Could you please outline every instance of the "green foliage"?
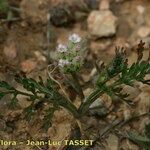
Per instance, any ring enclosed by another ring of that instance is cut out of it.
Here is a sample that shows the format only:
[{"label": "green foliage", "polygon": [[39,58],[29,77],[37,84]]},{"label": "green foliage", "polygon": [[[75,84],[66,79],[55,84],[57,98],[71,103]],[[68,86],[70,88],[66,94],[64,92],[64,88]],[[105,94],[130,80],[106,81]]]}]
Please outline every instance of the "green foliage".
[{"label": "green foliage", "polygon": [[9,8],[9,6],[7,0],[0,0],[0,12],[3,13],[7,13]]},{"label": "green foliage", "polygon": [[114,77],[120,73],[124,71],[124,70],[127,65],[127,61],[125,52],[123,48],[121,48],[117,47],[116,50],[116,54],[115,56],[108,66],[105,67],[105,69],[103,69],[99,75],[99,77],[97,81],[97,85],[101,86],[102,84],[106,82],[110,79]]},{"label": "green foliage", "polygon": [[134,142],[140,145],[145,149],[143,150],[150,150],[150,123],[146,125],[145,128],[145,134],[146,135],[142,136],[135,132],[131,132],[128,134],[128,138]]},{"label": "green foliage", "polygon": [[0,88],[3,88],[7,90],[15,90],[11,85],[4,81],[0,82]]},{"label": "green foliage", "polygon": [[126,56],[126,54],[123,48],[116,48],[116,55],[109,65],[104,68],[100,73],[98,77],[97,84],[98,87],[102,93],[106,93],[113,98],[114,95],[118,97],[125,102],[130,105],[132,105],[133,104],[131,100],[128,99],[129,94],[125,93],[122,93],[122,86],[125,85],[134,86],[134,82],[136,81],[141,82],[144,84],[146,84],[150,85],[150,80],[147,80],[145,79],[146,75],[150,74],[150,66],[149,57],[146,61],[142,60],[143,55],[144,43],[141,41],[139,45],[138,44],[137,53],[138,53],[137,62],[132,64],[130,67],[128,64],[128,60]]},{"label": "green foliage", "polygon": [[54,111],[61,107],[61,106],[69,110],[70,110],[71,113],[77,117],[78,115],[76,107],[66,98],[62,95],[60,94],[56,88],[55,83],[49,78],[45,84],[44,83],[41,77],[40,76],[40,81],[37,81],[31,78],[28,78],[24,75],[16,75],[15,79],[17,83],[21,84],[27,92],[23,92],[18,90],[14,88],[6,82],[2,81],[0,83],[0,88],[3,88],[3,91],[0,91],[0,98],[3,98],[5,95],[10,94],[12,95],[11,104],[12,108],[13,107],[17,105],[17,96],[19,95],[23,95],[29,97],[29,101],[30,99],[32,102],[30,106],[29,106],[24,110],[26,118],[29,122],[32,119],[37,110],[36,107],[36,105],[44,99],[45,101],[43,102],[47,102],[51,105],[53,105],[53,108],[49,109],[46,114],[44,119],[45,121],[43,126],[47,129],[50,124]]},{"label": "green foliage", "polygon": [[44,122],[43,127],[45,130],[49,130],[48,129],[52,124],[52,118],[55,111],[59,109],[59,107],[49,107],[48,111],[47,109],[46,111],[46,115],[44,117]]},{"label": "green foliage", "polygon": [[121,82],[127,85],[131,85],[132,86],[135,80],[141,82],[148,84],[150,84],[150,82],[146,80],[144,80],[144,77],[149,74],[150,74],[150,63],[146,61],[140,61],[142,62],[133,63],[131,67],[128,68],[124,68],[124,69],[120,76],[120,82]]},{"label": "green foliage", "polygon": [[[17,105],[17,96],[22,95],[27,96],[30,101],[31,101],[31,105],[25,109],[25,115],[28,120],[32,120],[33,116],[38,110],[39,104],[47,103],[49,108],[45,113],[44,122],[44,126],[47,130],[51,122],[51,118],[53,117],[53,113],[57,110],[62,107],[66,109],[71,113],[72,113],[75,118],[80,118],[88,113],[90,105],[98,98],[105,93],[109,95],[113,98],[115,96],[119,97],[123,101],[132,106],[132,101],[128,99],[129,93],[123,93],[123,86],[126,85],[134,86],[135,81],[141,82],[144,84],[150,84],[150,80],[145,79],[146,75],[150,74],[150,65],[149,61],[150,57],[144,61],[142,60],[144,45],[145,44],[141,41],[137,49],[137,61],[130,66],[128,64],[128,60],[124,48],[116,48],[116,54],[112,61],[107,65],[102,64],[102,66],[96,65],[98,72],[97,78],[96,85],[94,90],[89,96],[85,97],[82,88],[80,84],[78,75],[76,73],[78,72],[71,72],[69,77],[63,74],[67,79],[67,84],[70,84],[76,93],[81,99],[81,104],[78,109],[72,102],[72,98],[70,100],[58,82],[51,76],[45,81],[40,77],[38,81],[34,80],[36,79],[26,77],[24,74],[18,75],[15,76],[15,81],[23,87],[25,91],[21,91],[15,88],[8,83],[4,81],[0,81],[0,100],[6,95],[10,94],[12,99],[10,104],[14,107],[18,106]],[[64,46],[60,45],[58,50],[63,56],[65,52],[69,50]],[[64,61],[61,60],[56,68],[61,69],[57,71],[60,71],[65,66],[66,60]],[[80,39],[76,34],[73,36],[71,36],[71,41],[79,43]],[[146,132],[148,138],[150,133]],[[149,127],[146,127],[146,130],[149,130]],[[81,53],[77,51],[78,55]]]},{"label": "green foliage", "polygon": [[2,93],[1,91],[0,96],[0,101],[5,95],[5,93]]},{"label": "green foliage", "polygon": [[20,10],[19,8],[12,6],[10,4],[8,0],[0,0],[0,18],[2,23],[5,23],[11,21],[16,21],[20,19],[18,16],[19,16]]}]

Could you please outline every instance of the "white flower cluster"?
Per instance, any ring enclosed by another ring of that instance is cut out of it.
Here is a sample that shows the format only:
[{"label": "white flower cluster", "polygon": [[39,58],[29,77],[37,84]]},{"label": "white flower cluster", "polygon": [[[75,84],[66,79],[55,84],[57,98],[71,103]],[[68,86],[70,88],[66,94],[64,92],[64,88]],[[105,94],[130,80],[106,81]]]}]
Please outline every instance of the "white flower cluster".
[{"label": "white flower cluster", "polygon": [[69,61],[64,59],[60,59],[58,63],[59,66],[62,67],[66,66],[67,65],[71,63]]},{"label": "white flower cluster", "polygon": [[70,35],[69,37],[69,41],[70,41],[76,44],[77,42],[78,44],[81,40],[81,37],[77,34],[73,33],[75,34]]},{"label": "white flower cluster", "polygon": [[67,46],[62,44],[59,44],[57,48],[57,51],[62,53],[67,51]]},{"label": "white flower cluster", "polygon": [[67,45],[61,44],[59,44],[57,48],[57,53],[58,51],[59,57],[58,66],[65,72],[73,72],[79,70],[82,64],[82,60],[84,59],[81,59],[82,48],[81,44],[82,45],[81,41],[82,41],[81,37],[77,34],[75,33],[71,35],[70,35],[68,39],[68,43]]}]

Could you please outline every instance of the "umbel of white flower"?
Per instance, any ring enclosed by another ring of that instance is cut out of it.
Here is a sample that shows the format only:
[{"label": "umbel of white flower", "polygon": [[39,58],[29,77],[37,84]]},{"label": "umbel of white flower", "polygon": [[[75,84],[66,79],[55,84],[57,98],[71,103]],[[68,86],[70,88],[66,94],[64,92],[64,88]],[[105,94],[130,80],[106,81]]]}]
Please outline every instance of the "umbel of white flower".
[{"label": "umbel of white flower", "polygon": [[57,51],[62,53],[67,51],[67,46],[62,44],[59,44],[57,48]]},{"label": "umbel of white flower", "polygon": [[73,34],[69,36],[69,40],[74,43],[78,43],[81,42],[81,37],[77,34],[73,33],[75,34]]},{"label": "umbel of white flower", "polygon": [[80,56],[83,56],[83,52],[82,41],[83,43],[82,39],[78,34],[74,33],[75,34],[70,35],[68,39],[68,43],[66,45],[62,44],[60,44],[57,46],[58,58],[59,56],[58,64],[59,68],[65,73],[71,73],[79,71],[83,63],[83,57]]},{"label": "umbel of white flower", "polygon": [[69,61],[64,59],[60,59],[58,64],[61,68],[62,67],[69,65],[71,63]]}]

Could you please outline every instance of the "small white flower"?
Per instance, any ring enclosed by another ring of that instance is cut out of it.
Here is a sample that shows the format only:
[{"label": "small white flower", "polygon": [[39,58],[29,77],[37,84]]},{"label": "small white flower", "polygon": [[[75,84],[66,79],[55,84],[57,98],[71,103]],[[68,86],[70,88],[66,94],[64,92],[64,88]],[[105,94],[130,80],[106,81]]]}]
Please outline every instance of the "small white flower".
[{"label": "small white flower", "polygon": [[68,60],[60,59],[58,63],[58,64],[60,67],[64,67],[66,65],[70,64],[70,62]]},{"label": "small white flower", "polygon": [[62,53],[67,51],[67,46],[62,44],[59,44],[57,48],[57,51],[61,53]]},{"label": "small white flower", "polygon": [[79,43],[81,41],[81,37],[77,34],[73,33],[75,34],[70,35],[69,37],[69,41],[73,42],[74,43]]}]

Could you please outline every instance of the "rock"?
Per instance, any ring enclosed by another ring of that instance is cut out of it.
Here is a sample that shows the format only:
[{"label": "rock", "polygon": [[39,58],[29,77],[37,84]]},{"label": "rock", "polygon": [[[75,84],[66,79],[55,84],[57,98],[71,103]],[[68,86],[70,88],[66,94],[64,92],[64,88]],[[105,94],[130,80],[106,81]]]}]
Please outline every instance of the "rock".
[{"label": "rock", "polygon": [[117,136],[113,134],[110,134],[107,140],[106,139],[107,143],[106,148],[108,150],[118,150],[119,142],[119,140]]},{"label": "rock", "polygon": [[32,59],[30,59],[23,61],[21,64],[21,70],[24,72],[29,73],[35,69],[37,65],[37,62],[36,61]]},{"label": "rock", "polygon": [[101,53],[103,51],[107,50],[108,47],[112,44],[110,40],[105,40],[101,41],[91,41],[90,46],[91,49],[94,54],[97,55]]},{"label": "rock", "polygon": [[73,22],[74,22],[74,14],[71,10],[69,6],[66,4],[60,4],[60,5],[53,7],[53,8],[50,13],[51,15],[51,16],[50,20],[53,25],[58,26],[65,26]]},{"label": "rock", "polygon": [[107,116],[109,111],[108,110],[107,108],[103,106],[104,107],[99,108],[101,107],[96,107],[89,110],[89,114],[90,116],[94,116],[98,118],[105,117]]},{"label": "rock", "polygon": [[84,0],[84,1],[88,7],[88,8],[93,9],[98,9],[98,7],[100,0]]},{"label": "rock", "polygon": [[46,62],[46,58],[41,52],[37,51],[34,52],[34,53],[37,58],[37,59],[40,63],[40,60],[42,62]]},{"label": "rock", "polygon": [[96,68],[93,68],[90,73],[84,74],[81,75],[83,80],[85,83],[90,81],[92,79],[94,79],[92,78],[96,75],[97,71]]},{"label": "rock", "polygon": [[11,42],[9,43],[5,46],[3,51],[5,55],[8,59],[15,59],[17,55],[17,48],[15,43],[13,42]]},{"label": "rock", "polygon": [[36,23],[46,23],[47,21],[47,13],[49,8],[47,7],[49,3],[48,4],[48,0],[22,0],[20,5],[21,11],[21,18],[23,18],[23,20],[28,20],[29,22]]},{"label": "rock", "polygon": [[99,7],[99,10],[109,10],[110,6],[110,4],[109,0],[102,0]]},{"label": "rock", "polygon": [[100,107],[104,106],[103,105],[101,101],[101,99],[98,99],[92,103],[89,108]]},{"label": "rock", "polygon": [[145,9],[142,5],[138,5],[137,8],[136,8],[139,13],[142,14],[144,13]]},{"label": "rock", "polygon": [[87,21],[88,23],[88,29],[91,35],[97,37],[97,38],[104,37],[109,37],[115,34],[116,33],[117,23],[117,17],[113,15],[113,13],[111,11],[107,10],[103,11],[92,11],[89,16]]},{"label": "rock", "polygon": [[142,27],[140,27],[137,32],[138,36],[142,38],[148,37],[150,34],[150,27],[144,26]]},{"label": "rock", "polygon": [[[73,128],[74,123],[75,125],[74,118],[65,110],[58,110],[60,111],[55,111],[52,121],[53,123],[52,125],[48,130],[47,134],[49,138],[53,141],[62,141],[64,139],[68,139],[68,138],[70,135]],[[55,146],[58,150],[58,146],[59,146],[60,149],[63,149],[63,143],[62,145],[56,145]],[[51,150],[52,148],[52,146],[49,146],[49,149]]]},{"label": "rock", "polygon": [[91,116],[95,116],[99,118],[100,117],[104,117],[108,114],[108,110],[104,105],[101,99],[99,98],[91,104],[89,108],[89,115]]}]

